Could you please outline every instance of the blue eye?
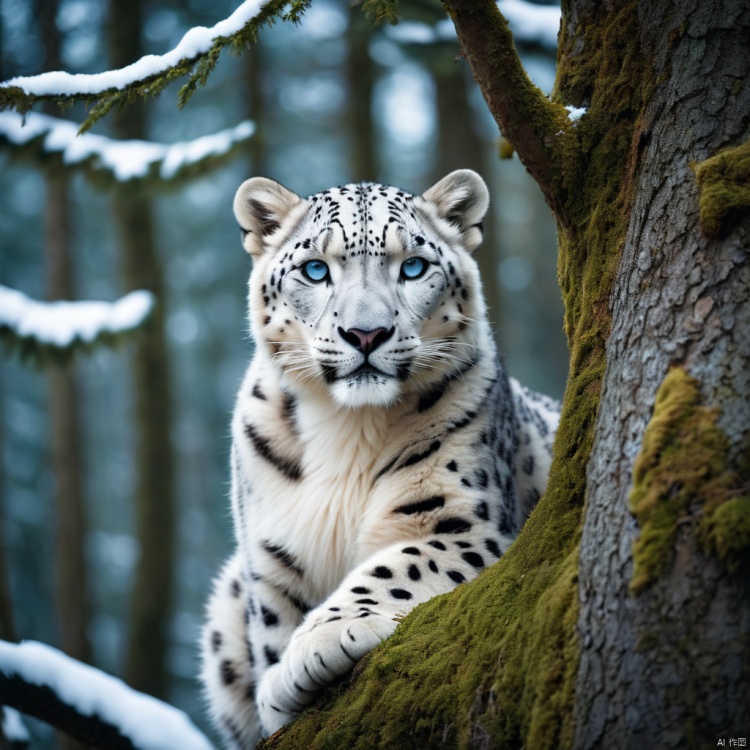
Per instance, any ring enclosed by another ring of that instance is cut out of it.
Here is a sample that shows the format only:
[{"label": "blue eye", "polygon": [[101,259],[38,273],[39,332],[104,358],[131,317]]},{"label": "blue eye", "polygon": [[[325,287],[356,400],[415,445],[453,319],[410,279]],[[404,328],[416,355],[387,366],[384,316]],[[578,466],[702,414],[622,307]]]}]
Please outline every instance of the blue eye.
[{"label": "blue eye", "polygon": [[304,275],[312,282],[318,283],[324,280],[328,277],[329,271],[327,264],[318,260],[312,260],[303,264],[301,268]]},{"label": "blue eye", "polygon": [[427,262],[423,259],[418,257],[414,257],[406,260],[401,267],[401,274],[402,278],[411,280],[418,278],[423,275],[427,268]]}]

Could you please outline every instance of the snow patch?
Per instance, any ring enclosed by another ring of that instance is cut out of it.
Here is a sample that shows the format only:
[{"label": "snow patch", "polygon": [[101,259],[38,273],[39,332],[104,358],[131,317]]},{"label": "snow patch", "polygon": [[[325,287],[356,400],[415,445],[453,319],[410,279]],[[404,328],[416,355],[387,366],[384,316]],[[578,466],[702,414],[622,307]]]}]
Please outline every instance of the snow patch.
[{"label": "snow patch", "polygon": [[237,143],[249,139],[255,133],[255,124],[251,121],[245,121],[234,127],[190,141],[167,144],[135,140],[121,141],[90,133],[78,135],[79,125],[73,122],[37,113],[29,113],[24,116],[14,112],[0,112],[0,138],[4,138],[14,145],[21,145],[42,137],[44,152],[62,154],[63,164],[79,164],[92,158],[98,168],[110,171],[116,180],[123,182],[147,176],[152,165],[159,164],[159,176],[165,180],[173,179],[180,169],[212,156],[219,156],[226,153]]},{"label": "snow patch", "polygon": [[95,74],[72,74],[65,72],[50,72],[28,77],[15,77],[0,84],[1,88],[20,87],[27,95],[42,96],[63,96],[96,95],[112,89],[121,90],[132,84],[163,73],[185,59],[191,60],[208,51],[219,37],[230,37],[239,31],[258,14],[266,0],[245,0],[230,16],[211,27],[195,27],[187,31],[176,47],[163,55],[148,55],[123,68]]},{"label": "snow patch", "polygon": [[568,119],[572,122],[577,122],[581,117],[587,113],[587,108],[583,107],[578,108],[572,105],[566,105],[565,108],[568,112]]},{"label": "snow patch", "polygon": [[20,713],[14,709],[4,705],[0,710],[2,713],[2,728],[3,736],[9,743],[30,743],[31,737],[27,729],[22,720]]},{"label": "snow patch", "polygon": [[[561,10],[559,6],[538,5],[524,0],[499,0],[498,7],[506,18],[516,41],[539,44],[552,49],[557,48],[557,38],[560,26]],[[451,21],[447,19],[432,26],[428,24],[417,22],[402,22],[385,30],[389,38],[400,43],[423,44],[431,44],[441,41],[456,40],[455,30]]]},{"label": "snow patch", "polygon": [[96,716],[119,729],[120,733],[131,740],[133,745],[143,750],[214,750],[207,738],[197,729],[183,712],[152,697],[134,691],[120,680],[70,658],[59,651],[44,644],[31,641],[16,644],[0,641],[0,669],[7,675],[16,674],[28,683],[48,687],[65,703],[84,716]]},{"label": "snow patch", "polygon": [[87,343],[93,342],[102,332],[119,333],[139,327],[152,311],[155,297],[149,292],[141,290],[132,292],[113,303],[93,301],[70,302],[64,301],[38,302],[15,290],[0,285],[0,328],[10,328],[19,338],[32,338],[42,344],[63,348],[70,346],[77,339]]}]

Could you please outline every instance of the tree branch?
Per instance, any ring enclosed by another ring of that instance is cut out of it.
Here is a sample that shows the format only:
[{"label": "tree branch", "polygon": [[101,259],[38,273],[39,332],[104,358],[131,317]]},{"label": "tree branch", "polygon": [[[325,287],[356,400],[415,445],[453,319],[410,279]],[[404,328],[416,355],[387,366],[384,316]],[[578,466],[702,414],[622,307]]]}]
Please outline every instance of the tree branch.
[{"label": "tree branch", "polygon": [[198,87],[205,84],[223,49],[230,45],[236,51],[242,51],[255,42],[259,29],[280,19],[297,22],[312,0],[271,0],[261,5],[259,0],[246,0],[231,16],[210,29],[200,27],[189,30],[175,49],[161,56],[146,56],[122,69],[91,75],[73,75],[61,72],[49,72],[38,76],[14,78],[0,84],[0,110],[13,108],[22,113],[27,113],[37,101],[53,101],[63,108],[77,101],[95,102],[88,117],[81,127],[81,133],[86,131],[115,106],[126,106],[138,97],[157,96],[173,81],[185,75],[191,76],[179,92],[179,107],[184,106]]},{"label": "tree branch", "polygon": [[63,301],[41,302],[34,300],[15,290],[0,285],[0,337],[10,348],[19,348],[22,358],[31,358],[39,365],[51,361],[61,363],[68,360],[80,349],[91,349],[102,344],[114,345],[141,327],[152,314],[155,302],[153,295],[146,291],[135,291],[113,303],[84,301],[72,302]]},{"label": "tree branch", "polygon": [[0,705],[6,705],[51,724],[90,746],[107,750],[213,750],[211,743],[190,721],[186,715],[172,706],[130,688],[120,680],[75,660],[44,644],[29,641],[18,644],[0,641]]},{"label": "tree branch", "polygon": [[0,112],[0,150],[10,147],[14,156],[28,156],[45,165],[62,166],[69,170],[80,169],[89,177],[102,183],[107,187],[136,183],[140,189],[147,184],[162,188],[170,184],[179,184],[183,179],[201,176],[235,156],[236,150],[250,140],[255,134],[255,124],[247,120],[234,127],[188,141],[167,144],[138,140],[120,140],[89,133],[78,135],[80,128],[78,123],[32,112],[24,116],[11,112]]},{"label": "tree branch", "polygon": [[491,113],[503,135],[512,145],[529,172],[541,188],[547,201],[562,226],[569,225],[558,186],[560,175],[559,165],[563,141],[571,136],[573,127],[563,107],[548,100],[542,91],[529,80],[514,46],[513,37],[506,20],[493,0],[443,0],[443,4],[454,23],[464,58],[469,64]]}]

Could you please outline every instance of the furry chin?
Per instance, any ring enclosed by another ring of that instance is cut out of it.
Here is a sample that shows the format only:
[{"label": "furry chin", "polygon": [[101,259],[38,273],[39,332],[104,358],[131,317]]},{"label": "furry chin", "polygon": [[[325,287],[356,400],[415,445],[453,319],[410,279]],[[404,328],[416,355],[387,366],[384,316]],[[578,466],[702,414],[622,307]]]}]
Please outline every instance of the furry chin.
[{"label": "furry chin", "polygon": [[331,388],[331,394],[334,401],[339,405],[350,408],[356,408],[366,406],[388,407],[396,403],[401,396],[401,388],[397,381],[380,377],[376,380],[370,379],[364,381],[347,379],[336,382]]}]

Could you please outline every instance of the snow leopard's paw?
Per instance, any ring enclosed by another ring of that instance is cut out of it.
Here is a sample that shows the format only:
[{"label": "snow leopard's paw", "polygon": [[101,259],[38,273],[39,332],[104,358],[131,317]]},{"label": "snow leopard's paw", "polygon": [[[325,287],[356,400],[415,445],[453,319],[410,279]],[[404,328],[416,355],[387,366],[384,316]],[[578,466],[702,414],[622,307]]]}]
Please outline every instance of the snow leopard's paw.
[{"label": "snow leopard's paw", "polygon": [[279,663],[269,668],[262,677],[257,693],[257,705],[264,730],[268,735],[293,719],[312,702],[325,687],[350,670],[359,659],[394,632],[397,622],[372,612],[360,612],[347,616],[327,611],[316,617],[314,612],[295,632]]}]

